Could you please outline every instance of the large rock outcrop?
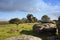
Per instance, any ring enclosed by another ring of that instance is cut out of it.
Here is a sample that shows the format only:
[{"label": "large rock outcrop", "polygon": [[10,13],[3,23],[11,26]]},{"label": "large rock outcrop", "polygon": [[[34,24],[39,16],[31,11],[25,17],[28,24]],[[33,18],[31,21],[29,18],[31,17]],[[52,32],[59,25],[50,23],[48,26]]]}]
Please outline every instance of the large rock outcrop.
[{"label": "large rock outcrop", "polygon": [[60,34],[60,24],[59,20],[57,24],[58,34]]},{"label": "large rock outcrop", "polygon": [[54,23],[46,23],[42,24],[35,24],[33,27],[33,31],[37,33],[43,32],[47,32],[56,33],[56,24]]}]

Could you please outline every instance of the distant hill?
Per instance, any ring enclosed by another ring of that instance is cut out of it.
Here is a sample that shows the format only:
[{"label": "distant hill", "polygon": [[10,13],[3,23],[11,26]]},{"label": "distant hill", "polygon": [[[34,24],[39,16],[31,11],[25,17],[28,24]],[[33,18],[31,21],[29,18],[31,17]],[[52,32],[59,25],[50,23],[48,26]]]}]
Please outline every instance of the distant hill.
[{"label": "distant hill", "polygon": [[6,21],[0,21],[0,24],[8,24],[10,22]]}]

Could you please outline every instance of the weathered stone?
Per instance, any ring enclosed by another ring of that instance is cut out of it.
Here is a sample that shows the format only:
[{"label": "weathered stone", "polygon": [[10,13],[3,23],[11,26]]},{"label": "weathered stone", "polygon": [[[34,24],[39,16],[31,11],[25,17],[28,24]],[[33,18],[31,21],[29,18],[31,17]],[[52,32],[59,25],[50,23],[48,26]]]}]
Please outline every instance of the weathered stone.
[{"label": "weathered stone", "polygon": [[35,32],[39,32],[40,31],[41,25],[39,24],[35,24],[33,27],[33,31]]},{"label": "weathered stone", "polygon": [[5,39],[6,40],[43,40],[40,38],[29,35],[21,35],[23,36],[13,37]]},{"label": "weathered stone", "polygon": [[43,31],[43,32],[47,32],[56,33],[56,28],[57,28],[55,23],[45,23],[43,24],[35,24],[33,27],[33,31],[37,33],[39,33]]}]

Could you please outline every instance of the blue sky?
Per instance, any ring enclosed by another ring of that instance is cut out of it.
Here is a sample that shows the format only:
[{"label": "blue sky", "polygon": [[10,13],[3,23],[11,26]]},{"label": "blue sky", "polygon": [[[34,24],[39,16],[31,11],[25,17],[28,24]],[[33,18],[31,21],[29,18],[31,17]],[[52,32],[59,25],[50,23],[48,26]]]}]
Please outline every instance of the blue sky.
[{"label": "blue sky", "polygon": [[40,18],[44,15],[48,15],[51,19],[57,19],[58,16],[60,16],[60,0],[0,0],[0,21],[12,19],[10,18],[20,18],[20,19],[25,17],[26,19],[27,14],[32,14],[39,19],[42,19]]}]

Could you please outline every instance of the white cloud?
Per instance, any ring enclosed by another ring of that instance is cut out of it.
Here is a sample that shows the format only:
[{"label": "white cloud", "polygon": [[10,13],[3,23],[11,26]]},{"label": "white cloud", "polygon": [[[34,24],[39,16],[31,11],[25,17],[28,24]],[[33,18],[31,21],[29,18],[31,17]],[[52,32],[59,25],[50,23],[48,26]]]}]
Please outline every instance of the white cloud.
[{"label": "white cloud", "polygon": [[[47,3],[42,0],[0,0],[0,11],[23,11],[30,12],[34,12],[47,11],[52,11],[50,12],[56,11],[60,11],[60,6],[58,5],[53,5],[55,6],[50,5],[48,5],[52,3],[47,4],[49,3]],[[60,4],[60,3],[59,2],[59,4]]]}]

